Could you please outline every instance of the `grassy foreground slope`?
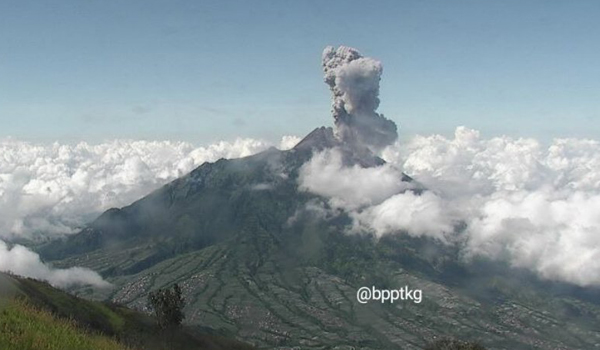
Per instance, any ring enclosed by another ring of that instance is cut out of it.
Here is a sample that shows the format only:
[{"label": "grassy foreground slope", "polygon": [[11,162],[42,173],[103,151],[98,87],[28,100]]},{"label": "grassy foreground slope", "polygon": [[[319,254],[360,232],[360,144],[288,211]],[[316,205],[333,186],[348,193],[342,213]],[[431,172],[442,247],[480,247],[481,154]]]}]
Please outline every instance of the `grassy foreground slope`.
[{"label": "grassy foreground slope", "polygon": [[74,322],[56,317],[49,312],[35,307],[21,299],[15,299],[0,312],[0,348],[8,350],[13,349],[18,350],[67,349],[75,350],[84,349],[113,350],[128,349],[127,347],[119,343],[115,339],[99,334],[93,334],[82,329]]},{"label": "grassy foreground slope", "polygon": [[76,297],[54,288],[44,282],[0,273],[0,349],[252,349],[248,345],[219,336],[181,328],[168,331],[160,331],[152,317],[134,311],[114,304],[88,301]]}]

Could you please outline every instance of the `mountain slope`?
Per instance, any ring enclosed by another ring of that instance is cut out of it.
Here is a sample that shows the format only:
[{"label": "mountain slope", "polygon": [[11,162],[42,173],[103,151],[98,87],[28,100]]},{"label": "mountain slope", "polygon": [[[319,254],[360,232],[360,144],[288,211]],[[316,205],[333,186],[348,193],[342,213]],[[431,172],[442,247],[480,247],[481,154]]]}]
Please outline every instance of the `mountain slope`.
[{"label": "mountain slope", "polygon": [[[587,349],[600,342],[600,310],[597,291],[574,291],[568,286],[539,281],[527,273],[484,261],[468,265],[462,263],[455,248],[430,240],[400,234],[375,240],[369,234],[349,235],[345,233],[351,219],[343,213],[324,213],[327,203],[317,196],[298,190],[297,179],[300,166],[310,159],[313,151],[336,146],[331,129],[319,128],[290,151],[269,150],[251,157],[207,163],[127,207],[109,210],[81,232],[63,241],[54,242],[41,250],[42,255],[57,266],[84,266],[100,271],[117,288],[103,293],[90,289],[73,290],[80,295],[119,302],[144,311],[146,296],[150,291],[179,282],[188,301],[185,311],[189,326],[209,326],[263,347],[346,348],[384,349],[389,348],[417,349],[442,336],[479,341],[490,348],[530,349],[537,346],[546,349]],[[387,304],[375,303],[361,304],[356,301],[356,291],[364,286],[381,289],[407,287],[423,289],[423,301],[419,304],[408,301]],[[375,166],[384,162],[378,158],[342,149],[345,163]],[[407,175],[397,181],[413,181]]]},{"label": "mountain slope", "polygon": [[128,349],[107,336],[89,334],[75,326],[70,321],[55,318],[51,313],[40,310],[20,301],[15,301],[4,310],[0,319],[0,348],[7,350],[18,350],[69,349],[75,350],[84,349],[96,349],[101,350]]},{"label": "mountain slope", "polygon": [[184,328],[160,332],[154,319],[148,316],[117,305],[89,301],[75,297],[39,281],[0,273],[0,311],[2,315],[0,319],[0,348],[5,349],[170,349],[251,349],[250,346],[223,337],[195,331]]}]

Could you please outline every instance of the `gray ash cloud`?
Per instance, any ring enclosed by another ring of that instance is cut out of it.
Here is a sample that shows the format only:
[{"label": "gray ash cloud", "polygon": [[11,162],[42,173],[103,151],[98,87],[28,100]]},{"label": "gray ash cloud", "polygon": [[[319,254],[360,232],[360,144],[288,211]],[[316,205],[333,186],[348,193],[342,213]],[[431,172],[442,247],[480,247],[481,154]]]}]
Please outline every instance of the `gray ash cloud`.
[{"label": "gray ash cloud", "polygon": [[362,149],[366,148],[372,151],[378,151],[394,143],[397,138],[397,127],[395,123],[376,111],[379,106],[379,84],[383,69],[382,64],[378,61],[368,57],[364,57],[355,49],[343,46],[336,48],[329,46],[323,51],[322,60],[323,69],[325,74],[324,79],[331,89],[333,97],[332,106],[332,111],[336,126],[335,130],[337,138],[344,143],[354,148]]}]

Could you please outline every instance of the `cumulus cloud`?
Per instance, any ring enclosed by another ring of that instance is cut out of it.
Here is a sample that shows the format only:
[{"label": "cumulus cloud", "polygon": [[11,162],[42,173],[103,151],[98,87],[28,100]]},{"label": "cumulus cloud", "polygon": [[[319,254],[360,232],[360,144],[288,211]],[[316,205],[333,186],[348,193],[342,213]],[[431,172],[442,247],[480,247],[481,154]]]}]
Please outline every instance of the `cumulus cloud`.
[{"label": "cumulus cloud", "polygon": [[600,143],[593,140],[569,139],[556,139],[548,147],[533,139],[515,139],[508,137],[482,139],[477,131],[460,126],[452,139],[439,136],[418,136],[406,145],[395,145],[384,152],[387,158],[430,187],[444,193],[450,206],[461,209],[460,215],[467,225],[465,256],[479,255],[508,261],[512,265],[531,269],[545,278],[566,281],[581,285],[600,285],[600,170]]},{"label": "cumulus cloud", "polygon": [[298,144],[302,139],[301,137],[290,135],[286,135],[282,137],[282,138],[279,145],[279,149],[284,150],[288,150],[292,148]]},{"label": "cumulus cloud", "polygon": [[[253,154],[272,146],[268,142],[251,139],[237,139],[232,142],[223,141],[203,147],[198,147],[189,143],[164,141],[160,142],[120,140],[93,145],[84,142],[75,145],[55,144],[36,144],[14,140],[0,141],[0,238],[13,240],[21,238],[34,239],[70,233],[93,218],[97,214],[111,207],[118,207],[126,205],[168,182],[192,170],[206,161],[214,161],[220,158],[236,158]],[[290,148],[299,138],[292,136],[287,136],[282,139],[280,146]]]},{"label": "cumulus cloud", "polygon": [[11,248],[4,242],[0,240],[0,271],[7,272],[26,277],[34,278],[46,281],[56,287],[63,288],[75,285],[89,285],[102,288],[111,287],[109,283],[103,280],[101,276],[95,272],[86,268],[74,267],[66,269],[53,269],[42,262],[37,254],[20,245],[15,245]]},{"label": "cumulus cloud", "polygon": [[[557,139],[547,146],[534,139],[503,137],[485,139],[475,130],[459,127],[452,138],[436,135],[415,137],[404,143],[397,143],[385,149],[382,154],[389,164],[375,168],[343,167],[331,153],[318,154],[301,170],[300,188],[325,196],[331,204],[346,211],[360,228],[369,230],[377,235],[403,232],[413,235],[428,235],[449,243],[460,242],[465,259],[480,256],[505,261],[516,267],[527,268],[548,279],[564,281],[583,286],[600,284],[600,141],[573,139]],[[401,176],[400,169],[424,185],[428,190],[419,195],[396,184]],[[466,229],[458,232],[454,229],[458,223],[466,224]]]},{"label": "cumulus cloud", "polygon": [[358,165],[348,166],[344,165],[342,152],[336,148],[325,150],[314,155],[300,170],[299,176],[300,190],[306,190],[330,198],[332,206],[349,210],[355,210],[370,206],[379,204],[389,197],[413,187],[410,183],[402,181],[402,172],[388,164],[377,167],[362,167]]},{"label": "cumulus cloud", "polygon": [[405,232],[414,236],[428,235],[447,243],[448,235],[452,233],[457,222],[456,217],[451,214],[452,211],[445,201],[432,192],[428,191],[419,194],[412,191],[408,191],[391,196],[378,205],[366,208],[364,211],[352,213],[352,217],[356,218],[356,223],[363,227],[371,228],[378,236],[391,232]]},{"label": "cumulus cloud", "polygon": [[370,229],[379,236],[390,232],[403,231],[413,235],[432,235],[445,241],[445,235],[452,232],[455,223],[452,216],[444,208],[445,204],[441,198],[429,191],[419,196],[420,187],[416,182],[403,181],[404,174],[396,167],[389,163],[374,167],[363,167],[357,164],[350,166],[344,165],[342,152],[338,149],[334,148],[317,153],[299,170],[299,188],[326,197],[331,208],[345,210],[354,220],[352,231],[359,231],[363,229]]},{"label": "cumulus cloud", "polygon": [[343,46],[336,49],[330,46],[324,49],[322,56],[322,64],[325,75],[324,79],[332,92],[332,111],[336,128],[336,135],[342,142],[353,147],[366,148],[373,150],[378,150],[393,143],[397,138],[397,128],[394,122],[376,112],[380,102],[379,97],[379,85],[383,68],[380,62],[371,58],[364,57],[355,49]]}]

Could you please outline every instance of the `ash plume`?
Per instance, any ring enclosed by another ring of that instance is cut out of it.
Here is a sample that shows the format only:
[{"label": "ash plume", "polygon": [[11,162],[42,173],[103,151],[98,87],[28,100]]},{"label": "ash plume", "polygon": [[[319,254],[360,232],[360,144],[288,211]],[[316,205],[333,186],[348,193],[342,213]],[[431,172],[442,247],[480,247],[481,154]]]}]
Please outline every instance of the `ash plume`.
[{"label": "ash plume", "polygon": [[335,122],[335,134],[340,141],[354,148],[378,151],[394,143],[397,138],[397,127],[395,123],[376,112],[380,102],[379,97],[379,84],[383,68],[380,62],[371,58],[364,57],[355,49],[343,46],[336,49],[328,45],[322,53],[322,64],[325,75],[324,80],[331,90],[333,96],[332,111]]}]

